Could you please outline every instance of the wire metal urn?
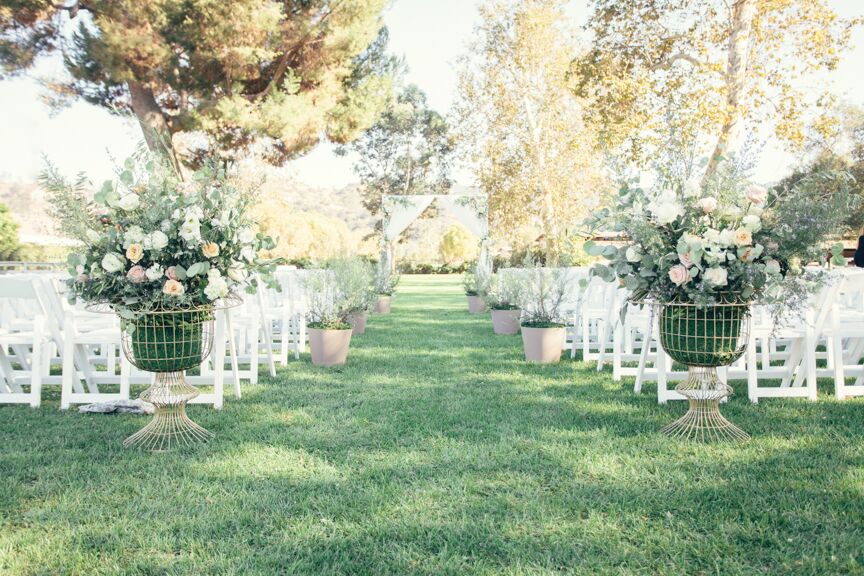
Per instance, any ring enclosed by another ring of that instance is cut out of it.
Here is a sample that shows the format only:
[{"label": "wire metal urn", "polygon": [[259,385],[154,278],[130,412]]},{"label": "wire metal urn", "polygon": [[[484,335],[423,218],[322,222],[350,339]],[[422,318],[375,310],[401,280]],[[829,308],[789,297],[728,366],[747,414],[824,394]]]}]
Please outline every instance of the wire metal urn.
[{"label": "wire metal urn", "polygon": [[142,429],[124,441],[125,447],[138,446],[151,451],[166,451],[181,445],[209,440],[213,434],[190,419],[186,413],[186,404],[200,394],[196,388],[186,383],[184,375],[186,370],[199,366],[211,352],[213,342],[214,306],[199,306],[176,309],[154,309],[141,314],[132,319],[123,321],[122,348],[128,360],[139,369],[155,373],[155,379],[152,385],[140,394],[139,398],[154,405],[156,410],[152,420]]},{"label": "wire metal urn", "polygon": [[748,434],[727,420],[719,411],[720,400],[733,394],[733,388],[720,380],[716,368],[731,364],[740,358],[745,350],[749,335],[750,317],[750,304],[738,302],[720,302],[704,306],[688,302],[673,302],[660,305],[659,334],[662,347],[673,360],[688,366],[689,376],[676,387],[676,391],[688,399],[689,408],[684,416],[663,428],[663,432],[669,436],[700,441],[732,441],[743,442],[751,439]]}]

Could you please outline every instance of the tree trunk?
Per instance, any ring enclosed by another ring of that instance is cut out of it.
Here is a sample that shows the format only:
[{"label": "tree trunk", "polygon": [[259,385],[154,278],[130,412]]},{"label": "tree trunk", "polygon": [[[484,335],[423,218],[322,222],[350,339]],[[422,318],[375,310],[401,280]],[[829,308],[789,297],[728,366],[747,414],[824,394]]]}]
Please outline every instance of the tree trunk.
[{"label": "tree trunk", "polygon": [[703,186],[716,170],[720,160],[740,145],[740,140],[743,121],[740,106],[745,87],[747,75],[748,55],[752,30],[752,23],[756,10],[756,0],[737,0],[733,5],[732,26],[729,41],[726,76],[726,86],[727,90],[725,118],[714,150],[710,158],[703,180]]},{"label": "tree trunk", "polygon": [[161,109],[158,104],[151,89],[136,81],[131,81],[127,83],[130,93],[131,107],[138,120],[143,132],[145,141],[152,152],[165,156],[172,164],[178,173],[182,176],[181,166],[174,148],[170,129]]}]

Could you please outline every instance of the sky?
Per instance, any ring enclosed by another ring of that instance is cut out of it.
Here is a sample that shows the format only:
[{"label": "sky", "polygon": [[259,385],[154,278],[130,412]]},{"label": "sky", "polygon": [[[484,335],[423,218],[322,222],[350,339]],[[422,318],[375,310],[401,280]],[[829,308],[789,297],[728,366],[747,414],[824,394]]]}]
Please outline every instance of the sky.
[{"label": "sky", "polygon": [[[34,181],[43,165],[43,158],[48,158],[64,172],[71,175],[84,171],[96,182],[111,176],[113,159],[124,159],[141,139],[141,131],[133,120],[118,118],[101,109],[80,101],[54,114],[42,99],[44,90],[34,78],[55,76],[62,73],[62,64],[57,57],[42,62],[26,76],[0,82],[0,131],[0,180]],[[395,0],[383,17],[390,31],[390,50],[404,58],[408,67],[406,81],[417,85],[427,93],[429,106],[445,114],[456,97],[456,59],[467,50],[478,15],[478,0]],[[291,163],[289,169],[300,181],[316,187],[340,187],[356,180],[351,171],[351,158],[335,157],[330,146],[324,144],[302,158]],[[850,102],[864,105],[864,30],[860,27],[855,31],[852,50],[847,53],[840,67],[827,78],[818,78],[818,84],[829,82],[834,92]],[[765,182],[777,180],[784,175],[793,159],[770,144],[764,149],[754,179]],[[864,0],[828,0],[842,17],[864,16]],[[569,14],[577,24],[583,22],[588,15],[587,0],[573,1]],[[455,175],[460,184],[471,185],[469,174],[461,173]]]}]

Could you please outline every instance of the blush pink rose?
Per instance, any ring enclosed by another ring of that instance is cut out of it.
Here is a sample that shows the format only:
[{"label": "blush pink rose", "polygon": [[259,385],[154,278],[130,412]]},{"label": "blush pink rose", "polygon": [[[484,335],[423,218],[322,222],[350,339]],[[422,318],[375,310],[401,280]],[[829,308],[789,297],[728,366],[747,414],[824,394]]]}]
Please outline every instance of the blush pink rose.
[{"label": "blush pink rose", "polygon": [[138,265],[134,265],[127,273],[127,279],[134,283],[143,283],[146,279],[146,275],[145,271],[143,267]]},{"label": "blush pink rose", "polygon": [[698,202],[699,207],[702,209],[705,214],[709,214],[713,212],[717,209],[718,203],[715,197],[710,197],[701,198]]},{"label": "blush pink rose", "polygon": [[171,266],[166,269],[164,273],[166,277],[170,279],[175,281],[179,280],[176,273],[176,268],[175,266]]},{"label": "blush pink rose", "polygon": [[671,281],[677,286],[681,286],[686,283],[690,280],[690,274],[688,269],[683,265],[679,264],[679,265],[674,266],[670,269],[668,274]]},{"label": "blush pink rose", "polygon": [[761,206],[766,201],[768,192],[764,187],[760,186],[754,184],[749,187],[746,196],[749,201],[754,205]]},{"label": "blush pink rose", "polygon": [[693,266],[693,262],[691,256],[687,253],[683,254],[679,254],[679,260],[682,265],[688,269]]}]

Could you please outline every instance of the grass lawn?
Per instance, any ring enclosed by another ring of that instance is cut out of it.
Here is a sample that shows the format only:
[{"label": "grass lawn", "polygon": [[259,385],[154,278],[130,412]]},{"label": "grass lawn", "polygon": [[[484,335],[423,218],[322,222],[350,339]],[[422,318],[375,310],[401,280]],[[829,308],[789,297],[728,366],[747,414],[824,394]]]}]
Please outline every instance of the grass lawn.
[{"label": "grass lawn", "polygon": [[755,438],[746,447],[692,445],[668,440],[657,431],[685,411],[683,402],[658,407],[652,385],[637,397],[629,380],[614,384],[610,374],[567,359],[557,366],[530,366],[523,361],[519,336],[493,336],[488,316],[469,316],[458,277],[405,276],[390,316],[373,316],[366,334],[353,340],[348,365],[340,370],[312,367],[306,355],[255,386],[245,385],[243,399],[228,398],[222,411],[193,406],[191,417],[218,435],[209,444],[162,455],[122,449],[121,440],[141,427],[146,418],[132,415],[88,415],[59,411],[59,390],[49,386],[44,407],[0,406],[0,574],[670,574],[861,574],[864,568],[864,400],[835,402],[826,389],[817,404],[799,400],[766,400],[751,406],[743,381],[723,413]]}]

